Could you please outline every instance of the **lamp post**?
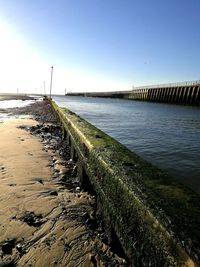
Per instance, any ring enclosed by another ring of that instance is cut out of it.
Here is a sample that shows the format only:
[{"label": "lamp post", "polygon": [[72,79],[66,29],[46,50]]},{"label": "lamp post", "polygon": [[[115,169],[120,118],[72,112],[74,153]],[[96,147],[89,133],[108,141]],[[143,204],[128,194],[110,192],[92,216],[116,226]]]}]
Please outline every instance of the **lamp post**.
[{"label": "lamp post", "polygon": [[51,68],[51,73],[50,86],[50,100],[51,98],[52,85],[53,71],[53,65]]},{"label": "lamp post", "polygon": [[46,92],[45,81],[43,82],[44,90],[44,95],[46,95]]}]

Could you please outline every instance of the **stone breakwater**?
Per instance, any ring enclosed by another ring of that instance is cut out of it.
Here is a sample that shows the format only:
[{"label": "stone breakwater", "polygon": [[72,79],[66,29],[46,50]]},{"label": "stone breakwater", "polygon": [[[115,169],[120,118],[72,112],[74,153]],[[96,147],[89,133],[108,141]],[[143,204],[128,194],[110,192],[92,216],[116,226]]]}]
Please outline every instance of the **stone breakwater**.
[{"label": "stone breakwater", "polygon": [[[57,117],[48,102],[38,102],[27,107],[6,110],[8,113],[18,117],[0,125],[0,147],[1,151],[0,160],[0,243],[0,266],[97,266],[125,266],[129,265],[120,247],[116,242],[113,247],[114,239],[110,239],[105,232],[101,214],[97,209],[98,204],[94,192],[83,190],[78,172],[77,162],[71,158],[69,145],[63,138],[63,134]],[[33,118],[27,118],[27,114]]]}]

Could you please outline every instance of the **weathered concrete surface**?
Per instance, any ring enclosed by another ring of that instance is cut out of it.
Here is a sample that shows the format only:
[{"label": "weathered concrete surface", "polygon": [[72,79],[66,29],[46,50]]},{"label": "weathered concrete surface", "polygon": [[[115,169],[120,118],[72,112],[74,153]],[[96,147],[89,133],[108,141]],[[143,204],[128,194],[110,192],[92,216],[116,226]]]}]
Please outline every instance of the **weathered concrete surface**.
[{"label": "weathered concrete surface", "polygon": [[128,97],[130,99],[144,101],[157,102],[164,103],[177,104],[192,105],[196,106],[200,105],[200,85],[196,84],[197,85],[189,86],[182,86],[166,87],[162,87],[138,89],[133,90],[131,91]]},{"label": "weathered concrete surface", "polygon": [[198,266],[200,262],[200,197],[189,189],[182,185],[178,184],[170,177],[141,158],[107,135],[67,109],[61,109],[53,102],[50,103],[58,114],[62,123],[64,133],[66,137],[71,145],[71,153],[74,158],[79,161],[79,171],[82,175],[83,183],[89,180],[95,189],[97,196],[100,200],[102,210],[105,220],[109,226],[111,232],[115,232],[125,251],[131,260],[133,266]]}]

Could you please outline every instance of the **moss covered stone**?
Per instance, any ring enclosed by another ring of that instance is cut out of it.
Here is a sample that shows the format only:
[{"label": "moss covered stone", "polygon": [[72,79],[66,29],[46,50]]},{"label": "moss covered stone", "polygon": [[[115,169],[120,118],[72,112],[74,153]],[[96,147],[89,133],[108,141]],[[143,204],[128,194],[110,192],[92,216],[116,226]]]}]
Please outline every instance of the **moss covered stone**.
[{"label": "moss covered stone", "polygon": [[76,151],[83,168],[92,184],[101,203],[105,221],[109,222],[110,226],[115,232],[119,239],[126,253],[131,260],[133,266],[189,266],[189,261],[198,264],[200,260],[200,196],[185,186],[177,183],[174,179],[149,163],[106,134],[72,112],[66,109],[59,108],[52,100],[50,103],[59,116],[63,126],[71,140],[72,144]]}]

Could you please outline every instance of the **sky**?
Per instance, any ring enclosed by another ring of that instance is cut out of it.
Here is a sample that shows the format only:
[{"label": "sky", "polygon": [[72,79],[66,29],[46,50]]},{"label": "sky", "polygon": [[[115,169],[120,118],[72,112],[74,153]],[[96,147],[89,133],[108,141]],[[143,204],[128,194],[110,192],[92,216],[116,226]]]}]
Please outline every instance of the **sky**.
[{"label": "sky", "polygon": [[135,86],[184,81],[200,80],[200,21],[199,17],[200,11],[200,0],[59,0],[0,0],[0,92],[42,93],[49,92],[51,69],[53,65],[53,73],[52,94],[63,94],[67,92],[100,91],[116,91],[131,90]]}]

